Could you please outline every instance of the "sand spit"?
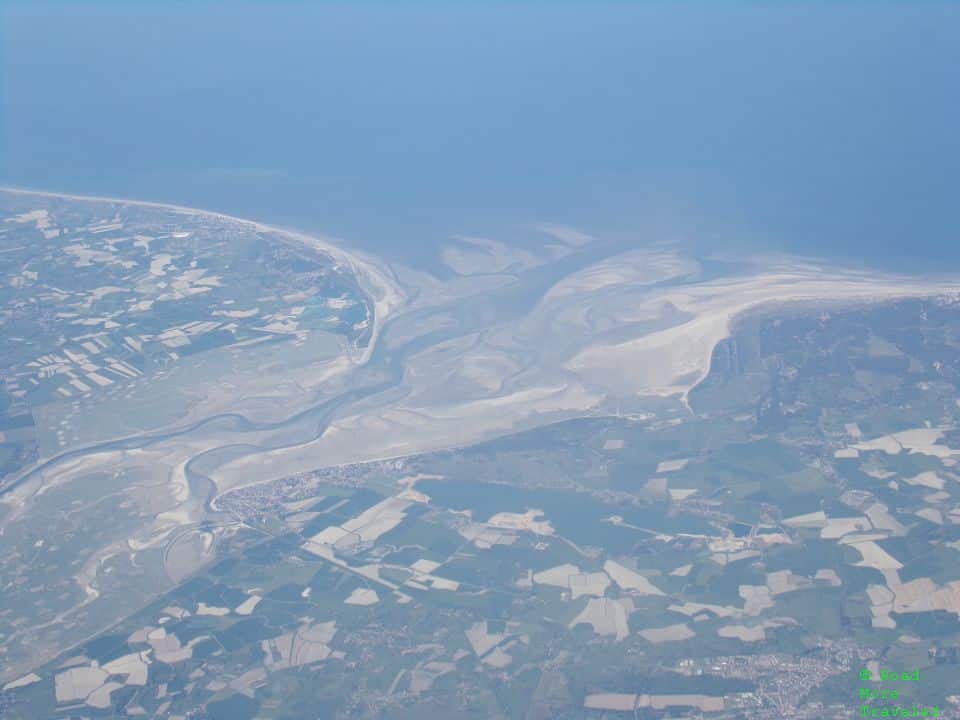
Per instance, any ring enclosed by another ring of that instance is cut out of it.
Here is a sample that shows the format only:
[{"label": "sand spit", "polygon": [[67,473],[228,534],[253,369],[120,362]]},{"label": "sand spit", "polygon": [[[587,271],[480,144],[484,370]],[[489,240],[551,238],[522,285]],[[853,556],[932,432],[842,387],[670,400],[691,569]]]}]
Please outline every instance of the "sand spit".
[{"label": "sand spit", "polygon": [[718,280],[668,289],[651,295],[648,302],[668,303],[672,307],[690,315],[690,319],[672,327],[620,343],[599,343],[586,348],[565,366],[590,382],[617,392],[654,395],[686,394],[702,380],[709,371],[713,347],[730,334],[732,324],[736,317],[763,305],[797,303],[874,302],[896,298],[927,296],[960,290],[960,283],[940,284],[920,281],[916,279],[838,270],[814,266],[798,266],[764,271],[752,276]]}]

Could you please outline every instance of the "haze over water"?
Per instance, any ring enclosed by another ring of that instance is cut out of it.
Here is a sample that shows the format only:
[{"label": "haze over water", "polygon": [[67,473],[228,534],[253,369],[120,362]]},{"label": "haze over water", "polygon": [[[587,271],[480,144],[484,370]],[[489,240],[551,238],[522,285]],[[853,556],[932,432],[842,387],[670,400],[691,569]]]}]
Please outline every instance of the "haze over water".
[{"label": "haze over water", "polygon": [[525,3],[337,4],[209,5],[108,2],[92,12],[65,4],[6,3],[0,11],[0,182],[24,187],[179,203],[331,234],[392,256],[420,255],[453,233],[500,236],[529,221],[547,220],[649,240],[680,238],[710,249],[744,245],[812,254],[838,254],[875,265],[960,267],[955,181],[960,167],[960,96],[956,81],[960,58],[960,6],[950,3]]}]

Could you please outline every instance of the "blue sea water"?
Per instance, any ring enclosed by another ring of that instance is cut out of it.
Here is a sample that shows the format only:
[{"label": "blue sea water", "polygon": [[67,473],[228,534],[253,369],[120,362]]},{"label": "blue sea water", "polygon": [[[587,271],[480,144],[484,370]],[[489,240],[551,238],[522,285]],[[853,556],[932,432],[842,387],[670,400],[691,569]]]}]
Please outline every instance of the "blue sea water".
[{"label": "blue sea water", "polygon": [[0,183],[29,187],[182,203],[342,236],[352,243],[400,256],[424,253],[452,233],[495,235],[531,221],[546,220],[648,240],[682,239],[704,248],[753,247],[842,256],[871,264],[949,268],[960,265],[957,177],[960,166],[960,4],[948,2],[484,2],[300,3],[44,2],[0,2]]}]

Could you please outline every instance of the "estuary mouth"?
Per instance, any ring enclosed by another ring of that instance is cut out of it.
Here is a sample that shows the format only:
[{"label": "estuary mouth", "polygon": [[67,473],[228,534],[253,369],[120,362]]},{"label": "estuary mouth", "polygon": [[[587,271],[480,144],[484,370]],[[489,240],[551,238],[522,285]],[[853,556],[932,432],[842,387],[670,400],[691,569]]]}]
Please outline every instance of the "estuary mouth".
[{"label": "estuary mouth", "polygon": [[960,717],[960,261],[955,204],[960,7],[945,3],[586,3],[384,3],[188,3],[38,0],[0,5],[0,717],[13,720],[168,718],[172,720],[609,720]]}]

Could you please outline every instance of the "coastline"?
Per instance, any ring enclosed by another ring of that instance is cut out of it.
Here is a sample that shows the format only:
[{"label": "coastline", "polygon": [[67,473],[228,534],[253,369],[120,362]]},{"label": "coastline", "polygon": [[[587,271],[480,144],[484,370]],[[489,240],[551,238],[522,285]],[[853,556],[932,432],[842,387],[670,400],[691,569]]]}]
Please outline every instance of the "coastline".
[{"label": "coastline", "polygon": [[[595,415],[604,397],[674,398],[690,411],[689,395],[711,373],[713,353],[718,343],[731,336],[740,318],[759,309],[833,307],[889,301],[900,298],[940,296],[960,292],[960,281],[858,271],[797,258],[778,257],[751,267],[751,272],[686,284],[650,285],[634,301],[654,310],[665,303],[690,314],[686,321],[620,341],[585,335],[582,347],[558,366],[535,364],[527,369],[539,373],[559,372],[573,374],[565,384],[550,387],[530,378],[526,384],[448,398],[444,405],[410,402],[430,379],[429,372],[420,373],[420,386],[406,388],[409,398],[402,403],[360,408],[337,418],[322,435],[307,441],[264,451],[225,463],[213,479],[219,493],[313,468],[394,459],[424,452],[461,447],[512,432],[547,412],[552,421]],[[371,339],[359,360],[347,359],[358,366],[369,361],[385,321],[409,300],[391,268],[322,237],[216,212],[163,203],[0,187],[0,193],[159,208],[174,212],[246,224],[323,253],[351,268],[358,278],[372,286],[375,318]],[[579,293],[606,303],[608,295],[635,284],[630,276],[615,276],[612,283]],[[268,475],[252,482],[242,479],[254,457],[256,463],[277,463]],[[524,333],[523,319],[508,321],[500,329],[509,334]],[[391,443],[383,442],[385,427],[397,435]],[[624,258],[614,255],[603,263],[620,263]],[[510,355],[510,349],[501,349],[492,356]],[[490,361],[487,352],[472,360]],[[531,405],[531,392],[539,399]],[[356,438],[367,437],[361,446]]]},{"label": "coastline", "polygon": [[354,362],[358,365],[364,365],[371,356],[385,320],[407,301],[406,293],[393,278],[392,272],[369,257],[355,250],[348,250],[338,243],[339,239],[313,235],[304,232],[219,212],[168,203],[104,196],[85,195],[37,190],[8,186],[0,186],[0,192],[15,195],[65,199],[86,202],[98,202],[161,209],[184,215],[205,217],[239,223],[251,226],[258,231],[273,233],[292,242],[325,254],[334,260],[350,268],[363,288],[370,296],[373,303],[374,316],[371,337],[361,357]]}]

